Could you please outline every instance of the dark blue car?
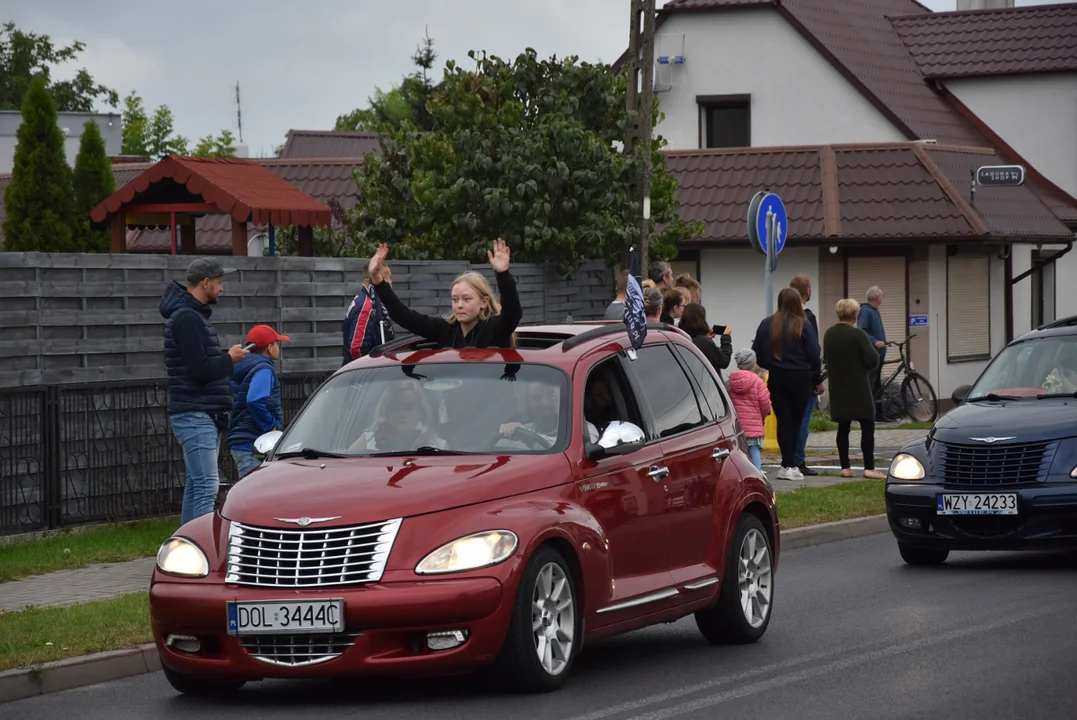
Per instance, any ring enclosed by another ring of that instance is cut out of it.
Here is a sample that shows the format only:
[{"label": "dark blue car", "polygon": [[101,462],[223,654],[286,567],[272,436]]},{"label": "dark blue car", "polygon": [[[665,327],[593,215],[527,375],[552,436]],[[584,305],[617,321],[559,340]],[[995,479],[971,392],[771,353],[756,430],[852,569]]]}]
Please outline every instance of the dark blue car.
[{"label": "dark blue car", "polygon": [[973,386],[962,386],[952,393],[956,406],[938,422],[927,437],[906,446],[893,460],[887,478],[885,495],[888,520],[903,559],[913,565],[942,564],[951,550],[1032,550],[1064,546],[1077,547],[1077,315],[1044,326],[1015,339],[990,363]]}]

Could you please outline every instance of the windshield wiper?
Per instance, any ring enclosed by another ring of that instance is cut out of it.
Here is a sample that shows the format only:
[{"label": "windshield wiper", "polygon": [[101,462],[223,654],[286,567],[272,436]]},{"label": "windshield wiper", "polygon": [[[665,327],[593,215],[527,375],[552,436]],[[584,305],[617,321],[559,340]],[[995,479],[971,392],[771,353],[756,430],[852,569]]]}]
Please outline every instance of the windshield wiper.
[{"label": "windshield wiper", "polygon": [[309,460],[324,458],[345,458],[349,456],[343,454],[324,451],[308,447],[305,447],[300,450],[296,451],[281,453],[275,456],[275,459],[284,459],[296,457],[301,457]]},{"label": "windshield wiper", "polygon": [[461,451],[438,448],[434,446],[424,445],[417,448],[404,451],[388,451],[371,453],[366,457],[376,457],[407,456],[411,455],[420,456],[443,455],[462,455],[471,454]]},{"label": "windshield wiper", "polygon": [[1061,397],[1066,398],[1072,398],[1077,397],[1077,392],[1064,392],[1062,393],[1045,393],[1037,395],[1035,399],[1053,398],[1057,398]]},{"label": "windshield wiper", "polygon": [[985,400],[989,401],[1012,400],[1019,400],[1023,398],[1021,396],[1007,395],[1002,395],[994,393],[988,393],[986,394],[968,398],[967,401],[970,402]]}]

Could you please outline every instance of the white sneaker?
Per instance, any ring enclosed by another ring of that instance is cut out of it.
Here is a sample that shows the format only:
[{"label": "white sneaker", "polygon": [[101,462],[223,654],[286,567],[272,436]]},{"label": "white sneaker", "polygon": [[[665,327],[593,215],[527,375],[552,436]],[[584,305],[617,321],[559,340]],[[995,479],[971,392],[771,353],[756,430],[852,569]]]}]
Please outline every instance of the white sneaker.
[{"label": "white sneaker", "polygon": [[787,475],[786,479],[792,481],[804,481],[804,476],[801,471],[797,467],[787,468]]},{"label": "white sneaker", "polygon": [[777,471],[776,475],[776,479],[781,480],[789,480],[789,469],[782,466]]}]

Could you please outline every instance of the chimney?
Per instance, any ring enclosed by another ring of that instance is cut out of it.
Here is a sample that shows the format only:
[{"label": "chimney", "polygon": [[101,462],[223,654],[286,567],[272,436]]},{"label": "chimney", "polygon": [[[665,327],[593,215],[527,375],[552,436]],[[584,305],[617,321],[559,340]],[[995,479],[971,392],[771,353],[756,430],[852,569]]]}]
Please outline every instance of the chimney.
[{"label": "chimney", "polygon": [[978,10],[988,10],[1014,8],[1014,0],[957,0],[956,7],[957,11]]}]

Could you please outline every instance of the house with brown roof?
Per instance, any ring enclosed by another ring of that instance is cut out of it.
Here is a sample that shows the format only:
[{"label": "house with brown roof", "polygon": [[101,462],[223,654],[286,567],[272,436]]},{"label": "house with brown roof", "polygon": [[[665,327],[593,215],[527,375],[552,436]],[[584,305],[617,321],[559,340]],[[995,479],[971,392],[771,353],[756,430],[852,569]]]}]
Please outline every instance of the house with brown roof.
[{"label": "house with brown roof", "polygon": [[[1077,217],[1077,4],[934,13],[913,0],[668,0],[658,13],[655,38],[655,90],[664,118],[655,131],[669,141],[669,166],[680,179],[681,219],[704,221],[704,234],[683,245],[674,270],[693,272],[703,284],[703,301],[713,322],[733,325],[736,345],[747,345],[764,312],[763,259],[749,247],[746,226],[748,202],[760,189],[778,193],[789,214],[789,239],[779,259],[778,281],[806,272],[813,280],[812,306],[824,328],[835,322],[833,306],[842,296],[863,300],[867,289],[876,284],[886,293],[881,310],[890,340],[914,333],[912,360],[934,383],[941,400],[977,375],[1010,338],[1045,321],[1077,313],[1077,284],[1060,282],[1062,277],[1077,277],[1077,253],[1071,253]],[[1017,163],[1027,168],[1027,181],[1016,187],[974,186],[977,167]]]}]

